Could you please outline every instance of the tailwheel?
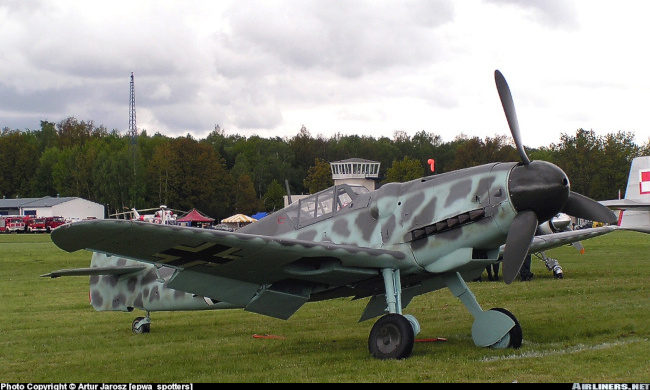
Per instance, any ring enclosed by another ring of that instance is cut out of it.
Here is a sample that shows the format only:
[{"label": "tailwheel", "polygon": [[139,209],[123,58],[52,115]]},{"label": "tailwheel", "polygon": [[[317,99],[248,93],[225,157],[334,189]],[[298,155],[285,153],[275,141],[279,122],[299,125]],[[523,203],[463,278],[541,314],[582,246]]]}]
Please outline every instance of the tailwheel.
[{"label": "tailwheel", "polygon": [[518,349],[522,346],[523,336],[522,329],[516,317],[512,313],[505,309],[501,308],[493,308],[489,310],[491,310],[500,312],[508,316],[514,321],[515,325],[508,333],[509,340],[503,348],[509,348]]},{"label": "tailwheel", "polygon": [[149,317],[136,317],[132,323],[132,330],[134,334],[149,333],[150,333],[150,321]]},{"label": "tailwheel", "polygon": [[414,343],[414,330],[410,321],[404,316],[400,314],[392,313],[380,318],[374,325],[371,330],[368,341],[369,350],[372,356],[378,359],[403,359],[409,357],[412,351]]}]

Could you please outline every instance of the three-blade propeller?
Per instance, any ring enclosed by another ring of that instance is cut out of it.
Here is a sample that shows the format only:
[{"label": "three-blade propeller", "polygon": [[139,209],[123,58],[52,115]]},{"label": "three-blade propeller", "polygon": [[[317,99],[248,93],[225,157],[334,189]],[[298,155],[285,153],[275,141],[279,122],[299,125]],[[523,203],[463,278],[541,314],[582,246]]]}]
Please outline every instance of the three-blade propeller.
[{"label": "three-blade propeller", "polygon": [[504,280],[508,285],[516,278],[527,255],[539,223],[548,220],[561,211],[575,217],[612,224],[617,222],[617,218],[611,210],[597,202],[583,195],[570,191],[569,181],[565,173],[558,167],[550,163],[542,161],[530,161],[523,146],[513,99],[508,85],[500,70],[495,70],[495,81],[508,124],[521,160],[521,164],[514,168],[510,175],[509,194],[517,213],[512,223],[507,238],[503,258],[503,272]]}]

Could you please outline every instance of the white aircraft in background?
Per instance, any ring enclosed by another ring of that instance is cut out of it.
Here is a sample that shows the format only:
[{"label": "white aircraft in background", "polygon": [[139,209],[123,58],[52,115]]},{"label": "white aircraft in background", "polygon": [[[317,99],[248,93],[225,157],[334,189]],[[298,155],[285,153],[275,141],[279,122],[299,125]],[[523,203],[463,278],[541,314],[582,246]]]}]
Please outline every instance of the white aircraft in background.
[{"label": "white aircraft in background", "polygon": [[[623,229],[627,228],[638,231],[644,231],[650,233],[650,213],[650,156],[641,156],[633,159],[631,166],[624,198],[620,199],[607,200],[598,202],[611,209],[619,211],[618,222],[619,227]],[[572,221],[570,215],[560,213],[553,218],[539,226],[537,234],[549,234],[572,230],[570,226]],[[554,273],[555,278],[563,278],[563,272],[557,260],[546,256],[544,251],[534,254],[544,262],[547,268]],[[571,244],[581,253],[585,251],[582,245],[579,241]]]},{"label": "white aircraft in background", "polygon": [[[636,231],[641,227],[650,225],[650,156],[641,156],[633,159],[631,166],[624,198],[601,201],[601,204],[613,210],[619,210],[618,224],[622,229],[634,227]],[[650,229],[644,232],[650,233]]]},{"label": "white aircraft in background", "polygon": [[136,208],[132,208],[131,211],[121,213],[111,214],[110,217],[114,217],[122,215],[130,214],[132,215],[131,219],[141,221],[162,224],[167,224],[176,225],[177,214],[173,212],[177,210],[168,209],[166,205],[162,205],[157,208],[153,208],[140,210],[140,212],[143,212],[155,210],[157,211],[153,214],[140,214]]}]

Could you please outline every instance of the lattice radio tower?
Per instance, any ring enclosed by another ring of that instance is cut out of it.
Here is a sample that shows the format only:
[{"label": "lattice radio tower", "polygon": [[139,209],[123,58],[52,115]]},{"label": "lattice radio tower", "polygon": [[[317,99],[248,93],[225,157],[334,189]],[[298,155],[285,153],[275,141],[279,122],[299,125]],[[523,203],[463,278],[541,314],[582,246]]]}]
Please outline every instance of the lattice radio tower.
[{"label": "lattice radio tower", "polygon": [[135,98],[134,77],[133,72],[131,72],[130,85],[130,94],[129,117],[129,134],[131,137],[131,143],[135,145],[135,141],[138,134],[136,122],[136,113]]},{"label": "lattice radio tower", "polygon": [[[137,129],[136,120],[135,94],[134,81],[134,77],[133,72],[131,72],[130,85],[130,93],[129,116],[129,129],[128,131],[131,139],[130,146],[130,151],[132,156],[133,172],[133,180],[132,197],[135,193],[137,188],[136,149],[136,145],[138,133]],[[135,199],[132,199],[133,208],[135,205]]]}]

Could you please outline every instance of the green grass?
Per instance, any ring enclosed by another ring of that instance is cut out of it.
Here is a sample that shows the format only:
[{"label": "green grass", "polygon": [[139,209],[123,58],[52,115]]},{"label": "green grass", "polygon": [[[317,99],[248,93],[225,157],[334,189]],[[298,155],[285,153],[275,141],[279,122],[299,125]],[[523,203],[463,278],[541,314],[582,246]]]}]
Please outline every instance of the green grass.
[{"label": "green grass", "polygon": [[[343,299],[306,304],[287,322],[239,310],[204,312],[153,312],[151,334],[133,335],[130,326],[137,313],[95,312],[88,302],[88,277],[42,278],[38,276],[57,269],[89,266],[90,252],[65,253],[52,244],[48,235],[0,235],[0,382],[431,382],[650,382],[650,304],[648,251],[650,235],[627,232],[616,232],[583,242],[587,252],[581,255],[570,246],[547,252],[559,260],[565,272],[565,279],[556,281],[539,260],[533,259],[534,281],[512,283],[475,282],[468,284],[484,309],[503,306],[515,314],[523,327],[524,340],[521,350],[497,350],[475,347],[471,338],[472,316],[447,289],[416,297],[404,313],[416,315],[423,329],[417,338],[446,337],[446,342],[416,343],[411,358],[400,361],[380,361],[369,357],[366,338],[374,321],[357,322],[366,302]],[[253,334],[274,334],[285,339],[254,339]]]}]

